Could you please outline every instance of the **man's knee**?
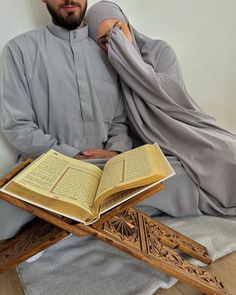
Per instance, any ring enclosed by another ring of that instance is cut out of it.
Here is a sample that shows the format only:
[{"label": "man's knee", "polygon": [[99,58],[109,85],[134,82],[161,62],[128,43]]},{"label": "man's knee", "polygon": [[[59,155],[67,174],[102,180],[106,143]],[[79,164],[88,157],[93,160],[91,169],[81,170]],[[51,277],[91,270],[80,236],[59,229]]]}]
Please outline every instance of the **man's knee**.
[{"label": "man's knee", "polygon": [[24,225],[34,218],[35,218],[35,216],[7,202],[0,200],[0,240],[3,240],[11,238],[15,236],[20,230]]}]

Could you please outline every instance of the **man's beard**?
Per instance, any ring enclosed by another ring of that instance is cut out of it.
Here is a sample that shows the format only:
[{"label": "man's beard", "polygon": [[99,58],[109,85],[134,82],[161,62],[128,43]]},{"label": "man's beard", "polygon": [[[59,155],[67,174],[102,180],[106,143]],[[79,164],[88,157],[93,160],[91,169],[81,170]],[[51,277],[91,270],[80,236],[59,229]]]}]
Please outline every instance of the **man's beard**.
[{"label": "man's beard", "polygon": [[47,8],[52,17],[53,22],[57,25],[69,30],[73,30],[79,27],[81,24],[84,18],[87,8],[87,1],[83,11],[80,4],[73,1],[67,0],[66,0],[62,6],[61,4],[59,8],[63,7],[65,5],[72,5],[80,7],[81,11],[79,15],[75,15],[73,12],[69,12],[66,17],[63,16],[58,13],[54,8],[49,5],[51,4],[46,3]]}]

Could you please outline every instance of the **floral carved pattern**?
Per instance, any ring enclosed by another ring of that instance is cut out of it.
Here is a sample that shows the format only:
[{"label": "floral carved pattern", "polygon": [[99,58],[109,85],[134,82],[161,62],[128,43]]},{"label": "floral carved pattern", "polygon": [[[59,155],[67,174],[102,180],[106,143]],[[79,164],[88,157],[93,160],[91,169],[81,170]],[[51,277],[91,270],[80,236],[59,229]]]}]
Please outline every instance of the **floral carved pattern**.
[{"label": "floral carved pattern", "polygon": [[[182,251],[194,257],[198,257],[203,258],[202,253],[208,250],[203,246],[177,232],[154,220],[137,210],[131,208],[121,212],[99,226],[96,230],[101,233],[104,238],[103,240],[124,251],[144,261],[151,266],[179,279],[184,282],[200,289],[205,293],[213,295],[223,295],[227,294],[223,284],[217,277],[207,271],[192,264],[185,259],[171,248],[175,248],[179,247]],[[197,252],[199,248],[200,253],[193,253],[192,248]],[[184,241],[187,243],[182,243]]]},{"label": "floral carved pattern", "polygon": [[68,235],[68,233],[57,227],[38,218],[37,218],[32,221],[24,228],[13,238],[7,240],[0,243],[0,272],[5,271],[13,267],[19,263],[45,249],[49,246],[54,244]]},{"label": "floral carved pattern", "polygon": [[167,227],[159,222],[150,220],[150,218],[145,218],[144,216],[144,220],[145,228],[148,228],[149,234],[154,238],[152,239],[158,240],[163,243],[172,248],[176,248],[179,247],[182,251],[203,262],[207,264],[209,264],[211,261],[208,251],[205,247],[182,235]]},{"label": "floral carved pattern", "polygon": [[118,214],[108,221],[108,226],[112,233],[116,234],[117,235],[123,240],[127,240],[130,242],[135,242],[137,241],[139,237],[139,233],[138,220],[136,214],[130,210],[126,210]]},{"label": "floral carved pattern", "polygon": [[156,228],[152,223],[150,227],[147,223],[145,228],[147,237],[147,244],[149,253],[155,257],[161,258],[161,260],[173,267],[177,268],[180,272],[184,272],[184,273],[196,278],[199,280],[203,281],[203,283],[211,286],[217,290],[219,290],[219,293],[213,293],[216,294],[227,294],[223,284],[217,277],[207,271],[196,266],[190,263],[184,259],[177,253],[159,242],[159,239]]}]

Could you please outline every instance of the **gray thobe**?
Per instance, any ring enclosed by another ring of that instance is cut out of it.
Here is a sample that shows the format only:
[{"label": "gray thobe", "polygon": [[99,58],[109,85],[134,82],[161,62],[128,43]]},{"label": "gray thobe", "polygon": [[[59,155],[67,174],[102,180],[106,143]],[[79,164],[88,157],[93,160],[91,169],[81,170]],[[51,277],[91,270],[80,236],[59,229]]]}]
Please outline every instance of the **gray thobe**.
[{"label": "gray thobe", "polygon": [[[11,144],[16,147],[23,159],[30,156],[34,158],[51,148],[69,156],[74,156],[80,151],[90,148],[100,148],[122,152],[131,148],[131,142],[127,134],[126,118],[119,88],[117,76],[110,66],[101,50],[92,39],[88,38],[88,26],[71,31],[66,30],[51,23],[48,27],[42,27],[16,37],[7,44],[3,51],[1,62],[0,96],[1,102],[0,108],[1,124],[2,129]],[[0,240],[15,234],[21,225],[32,218],[32,216],[5,203],[0,200]],[[9,226],[9,216],[17,218],[17,223],[12,220]]]},{"label": "gray thobe", "polygon": [[69,156],[73,156],[82,150],[90,148],[101,148],[123,152],[131,147],[127,132],[126,120],[122,101],[120,97],[117,77],[101,51],[92,39],[88,38],[88,26],[72,31],[68,31],[51,23],[48,27],[42,27],[14,38],[4,47],[1,63],[1,96],[1,126],[10,143],[17,148],[23,157],[35,157],[51,148]]}]

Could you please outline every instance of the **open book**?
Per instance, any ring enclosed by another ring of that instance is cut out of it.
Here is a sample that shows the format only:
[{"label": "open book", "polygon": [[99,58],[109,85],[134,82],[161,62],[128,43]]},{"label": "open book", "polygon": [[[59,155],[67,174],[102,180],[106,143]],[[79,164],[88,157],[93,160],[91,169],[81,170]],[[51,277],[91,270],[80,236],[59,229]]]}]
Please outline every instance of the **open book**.
[{"label": "open book", "polygon": [[142,192],[175,174],[172,168],[157,144],[147,144],[135,149],[122,153],[108,160],[104,167],[103,171],[93,164],[88,163],[65,156],[53,150],[50,150],[32,163],[0,190],[22,200],[53,212],[87,224],[90,224],[98,220],[101,214]]}]

